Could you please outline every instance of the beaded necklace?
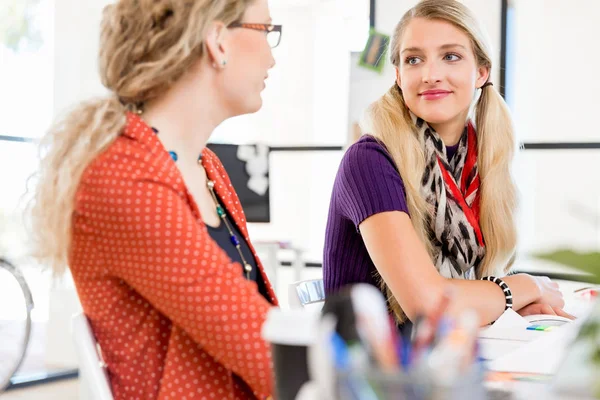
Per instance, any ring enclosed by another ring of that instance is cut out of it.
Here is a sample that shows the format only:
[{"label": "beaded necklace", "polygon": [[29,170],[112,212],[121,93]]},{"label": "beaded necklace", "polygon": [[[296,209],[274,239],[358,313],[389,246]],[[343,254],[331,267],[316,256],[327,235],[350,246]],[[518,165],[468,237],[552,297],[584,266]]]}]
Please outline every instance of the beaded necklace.
[{"label": "beaded necklace", "polygon": [[[207,186],[215,205],[217,214],[225,225],[230,237],[230,241],[237,251],[240,257],[247,280],[250,279],[250,273],[252,272],[253,268],[247,261],[241,249],[241,243],[237,236],[234,232],[232,227],[232,223],[230,222],[224,207],[221,204],[215,192],[214,187],[215,186],[214,181],[207,179]],[[169,154],[175,163],[178,161],[178,154],[174,151],[169,151]],[[200,154],[197,161],[198,165],[203,168],[202,161],[202,154]],[[159,131],[155,128],[151,128],[157,135]]]},{"label": "beaded necklace", "polygon": [[[216,210],[218,215],[226,227],[230,236],[230,240],[236,249],[241,259],[246,276],[247,279],[250,279],[250,274],[253,270],[252,266],[248,263],[243,254],[240,241],[237,237],[234,232],[231,224],[228,219],[227,214],[225,210],[221,205],[215,192],[214,187],[214,182],[211,180],[207,180],[207,186],[210,192],[212,198],[215,204]],[[197,163],[202,167],[202,155],[199,155]]]}]

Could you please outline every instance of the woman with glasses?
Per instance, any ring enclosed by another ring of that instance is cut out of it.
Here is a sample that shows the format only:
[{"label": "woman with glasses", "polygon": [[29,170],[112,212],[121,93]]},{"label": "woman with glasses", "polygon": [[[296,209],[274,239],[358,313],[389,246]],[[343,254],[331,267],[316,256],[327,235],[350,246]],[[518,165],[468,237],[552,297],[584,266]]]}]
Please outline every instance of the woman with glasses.
[{"label": "woman with glasses", "polygon": [[105,359],[115,399],[217,398],[264,399],[273,391],[270,350],[259,334],[269,309],[277,304],[276,296],[248,236],[245,217],[238,198],[220,161],[205,145],[215,127],[230,117],[259,111],[268,71],[275,65],[271,49],[279,44],[282,26],[272,25],[267,0],[120,0],[104,8],[99,59],[102,82],[111,93],[106,97],[83,103],[55,123],[43,140],[38,184],[31,211],[39,259],[60,273],[69,266],[83,307]]}]

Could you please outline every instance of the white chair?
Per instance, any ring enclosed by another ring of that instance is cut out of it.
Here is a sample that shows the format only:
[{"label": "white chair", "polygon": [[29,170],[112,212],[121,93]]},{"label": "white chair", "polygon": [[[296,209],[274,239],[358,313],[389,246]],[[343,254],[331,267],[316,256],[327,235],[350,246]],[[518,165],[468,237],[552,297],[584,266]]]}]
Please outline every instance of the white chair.
[{"label": "white chair", "polygon": [[[4,317],[0,322],[0,396],[11,383],[11,379],[21,366],[26,354],[30,339],[32,326],[31,313],[34,307],[33,298],[29,287],[20,270],[8,261],[0,257],[0,291],[2,300],[0,304],[0,316]],[[24,315],[24,320],[20,317]]]},{"label": "white chair", "polygon": [[106,365],[102,358],[100,349],[96,341],[86,316],[82,313],[76,313],[72,319],[72,331],[79,363],[79,374],[80,398],[94,400],[113,400],[110,383],[106,369]]},{"label": "white chair", "polygon": [[323,303],[325,300],[325,295],[323,279],[315,279],[311,280],[299,281],[289,285],[288,294],[288,299],[290,308],[304,308],[316,304]]}]

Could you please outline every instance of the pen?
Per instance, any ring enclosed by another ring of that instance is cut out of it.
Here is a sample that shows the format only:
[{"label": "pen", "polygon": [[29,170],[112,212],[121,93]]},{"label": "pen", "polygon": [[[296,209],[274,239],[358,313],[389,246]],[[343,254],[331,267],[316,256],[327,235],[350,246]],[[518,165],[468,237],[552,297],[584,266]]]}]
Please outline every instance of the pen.
[{"label": "pen", "polygon": [[415,321],[415,325],[414,326],[416,330],[412,347],[411,364],[420,356],[424,348],[428,345],[430,338],[432,334],[428,319],[422,316],[418,316]]},{"label": "pen", "polygon": [[585,289],[580,289],[573,292],[577,295],[577,296],[586,300],[592,300],[598,297],[599,292],[597,289],[593,288],[583,288]]},{"label": "pen", "polygon": [[592,290],[597,292],[597,290],[595,290],[599,287],[593,286],[590,286],[586,287],[574,290],[574,293],[583,292],[583,291]]},{"label": "pen", "polygon": [[415,342],[413,348],[413,359],[420,356],[423,349],[433,342],[440,319],[448,307],[452,296],[452,292],[450,289],[446,289],[443,293],[435,310],[426,317],[418,317],[415,324],[416,331],[415,338]]},{"label": "pen", "polygon": [[346,344],[339,334],[334,331],[331,336],[330,340],[331,346],[333,352],[334,364],[335,368],[339,370],[345,370],[349,368],[350,364],[350,358],[348,349]]},{"label": "pen", "polygon": [[[429,320],[432,327],[437,328],[438,323],[442,316],[446,311],[449,305],[453,292],[451,288],[447,288],[443,293],[437,306],[434,310],[434,312],[429,315]],[[435,334],[435,328],[434,331]]]},{"label": "pen", "polygon": [[395,345],[390,334],[387,338],[383,338],[374,331],[374,325],[366,325],[365,328],[367,336],[368,346],[372,356],[382,370],[388,372],[394,372],[398,370],[398,362]]}]

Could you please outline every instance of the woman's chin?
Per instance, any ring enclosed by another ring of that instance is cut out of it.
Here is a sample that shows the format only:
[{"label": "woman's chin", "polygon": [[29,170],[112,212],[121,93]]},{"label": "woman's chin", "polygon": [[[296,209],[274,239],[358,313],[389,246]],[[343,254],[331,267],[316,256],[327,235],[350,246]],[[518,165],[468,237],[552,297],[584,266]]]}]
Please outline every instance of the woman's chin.
[{"label": "woman's chin", "polygon": [[242,102],[238,104],[233,113],[234,116],[236,116],[248,114],[252,114],[258,112],[262,107],[263,102],[261,97],[262,96],[258,95],[252,98],[247,98]]},{"label": "woman's chin", "polygon": [[446,112],[440,112],[439,110],[431,111],[424,110],[420,113],[415,113],[416,115],[425,121],[430,124],[443,124],[453,120],[456,116]]}]

